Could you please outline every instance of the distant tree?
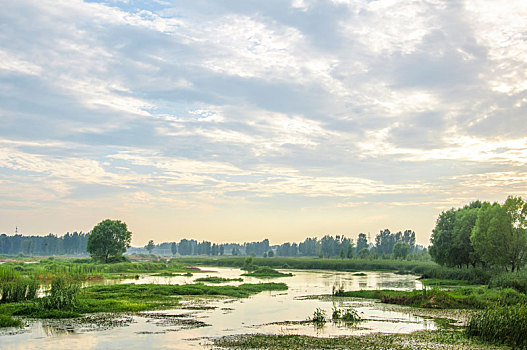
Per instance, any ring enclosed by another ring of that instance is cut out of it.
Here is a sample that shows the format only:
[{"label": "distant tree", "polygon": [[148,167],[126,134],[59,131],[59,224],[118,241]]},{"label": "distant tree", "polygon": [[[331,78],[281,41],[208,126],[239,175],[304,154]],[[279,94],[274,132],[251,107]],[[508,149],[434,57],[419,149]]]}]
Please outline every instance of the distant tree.
[{"label": "distant tree", "polygon": [[368,248],[368,244],[367,237],[364,233],[360,233],[358,236],[357,240],[356,251],[358,253],[364,249],[364,248]]},{"label": "distant tree", "polygon": [[268,257],[272,258],[273,256],[274,258],[274,254],[273,250],[269,250],[268,255]]},{"label": "distant tree", "polygon": [[128,231],[126,223],[116,220],[107,219],[97,224],[92,230],[88,238],[87,245],[87,250],[93,258],[103,261],[107,263],[110,258],[120,258],[125,253],[127,248],[130,247],[132,233]]},{"label": "distant tree", "polygon": [[151,253],[152,255],[152,252],[155,247],[154,241],[152,240],[151,239],[145,247],[150,255]]},{"label": "distant tree", "polygon": [[177,244],[174,242],[172,242],[171,245],[171,252],[173,256],[175,256],[177,252]]},{"label": "distant tree", "polygon": [[224,248],[225,250],[224,245],[221,245],[219,249],[219,252],[222,257],[224,254]]},{"label": "distant tree", "polygon": [[399,259],[405,259],[408,255],[410,248],[409,244],[401,241],[399,241],[394,245],[393,250],[393,254],[394,258]]},{"label": "distant tree", "polygon": [[359,258],[363,259],[367,258],[370,254],[370,252],[368,248],[364,248],[362,249],[358,252],[358,254]]},{"label": "distant tree", "polygon": [[264,252],[263,257],[265,258],[269,257],[268,256],[267,252]]},{"label": "distant tree", "polygon": [[348,259],[349,259],[353,258],[354,252],[354,247],[352,242],[350,242],[349,244],[348,242],[347,252],[346,254]]}]

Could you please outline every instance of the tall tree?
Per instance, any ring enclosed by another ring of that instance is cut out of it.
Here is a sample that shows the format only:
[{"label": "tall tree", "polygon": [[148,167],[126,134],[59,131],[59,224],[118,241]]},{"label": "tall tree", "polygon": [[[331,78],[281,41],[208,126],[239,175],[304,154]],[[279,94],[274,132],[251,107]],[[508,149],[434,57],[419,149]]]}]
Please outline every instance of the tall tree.
[{"label": "tall tree", "polygon": [[154,241],[152,240],[151,239],[145,247],[150,255],[151,253],[152,255],[152,252],[155,247]]},{"label": "tall tree", "polygon": [[431,245],[429,249],[429,252],[435,262],[441,265],[454,266],[452,254],[453,238],[453,234],[455,223],[456,210],[453,208],[449,210],[442,212],[437,219],[435,228],[433,229],[431,237]]},{"label": "tall tree", "polygon": [[97,224],[92,230],[88,238],[87,249],[93,258],[106,262],[109,262],[110,258],[120,258],[125,253],[127,248],[130,247],[132,233],[128,231],[126,223],[116,220],[107,219]]},{"label": "tall tree", "polygon": [[503,206],[498,203],[491,204],[484,203],[478,214],[475,226],[471,236],[471,241],[474,247],[475,252],[480,256],[483,261],[489,265],[500,266],[507,269],[510,267],[512,271],[519,269],[526,263],[527,255],[527,239],[526,220],[527,210],[525,202],[519,197],[509,197]]}]

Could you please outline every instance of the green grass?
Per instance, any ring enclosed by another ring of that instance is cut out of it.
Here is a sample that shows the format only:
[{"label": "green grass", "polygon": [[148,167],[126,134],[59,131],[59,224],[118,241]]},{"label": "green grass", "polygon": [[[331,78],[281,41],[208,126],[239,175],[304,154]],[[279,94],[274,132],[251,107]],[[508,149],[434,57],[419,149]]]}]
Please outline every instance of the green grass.
[{"label": "green grass", "polygon": [[0,305],[0,314],[25,316],[39,318],[64,318],[77,317],[83,314],[101,312],[135,312],[169,308],[177,306],[179,300],[178,296],[225,296],[241,298],[264,291],[287,290],[287,285],[280,283],[261,283],[259,284],[243,284],[239,286],[209,286],[201,284],[183,285],[130,284],[104,285],[99,285],[83,288],[82,292],[77,295],[75,306],[66,310],[58,309],[46,309],[37,301],[30,301],[4,304]]},{"label": "green grass", "polygon": [[203,277],[195,279],[195,282],[199,282],[218,283],[222,283],[234,281],[238,281],[239,282],[244,280],[241,278],[226,278],[214,276],[206,276],[208,277]]},{"label": "green grass", "polygon": [[513,288],[523,293],[527,293],[527,269],[519,272],[503,272],[492,277],[489,282],[489,287]]},{"label": "green grass", "polygon": [[255,270],[250,272],[244,273],[243,276],[257,277],[260,278],[269,278],[286,277],[290,277],[294,275],[291,273],[283,273],[268,267],[260,267]]},{"label": "green grass", "polygon": [[[342,271],[402,271],[420,274],[425,271],[440,267],[436,263],[428,261],[413,261],[386,259],[332,259],[297,257],[283,257],[261,258],[253,257],[252,264],[258,266],[265,266],[273,268],[310,269],[320,269]],[[183,265],[218,266],[235,267],[244,268],[246,257],[218,257],[214,258],[196,257],[184,257],[170,260]]]},{"label": "green grass", "polygon": [[493,343],[509,345],[514,348],[523,349],[527,349],[527,302],[521,304],[504,306],[497,304],[490,305],[484,310],[473,314],[470,319],[467,325],[466,331],[469,336],[477,337]]},{"label": "green grass", "polygon": [[448,291],[435,288],[424,290],[405,291],[387,290],[338,291],[335,295],[337,297],[349,297],[377,299],[384,303],[402,305],[425,308],[446,309],[483,309],[488,303],[499,302],[505,305],[513,305],[519,303],[527,303],[527,295],[520,293],[513,289],[489,289],[485,287],[480,287],[468,288],[464,287]]},{"label": "green grass", "polygon": [[480,285],[471,281],[463,280],[452,280],[446,279],[426,278],[422,278],[418,280],[424,284],[424,285],[432,287],[434,286],[441,287],[462,286],[469,286]]},{"label": "green grass", "polygon": [[221,337],[213,340],[215,346],[222,348],[245,349],[270,349],[274,350],[283,349],[345,349],[364,350],[368,349],[387,350],[443,349],[473,350],[478,349],[505,349],[501,347],[489,345],[477,339],[468,338],[462,331],[451,329],[434,331],[421,331],[410,334],[398,334],[392,335],[374,334],[362,336],[330,337],[331,338],[294,335],[275,335],[253,334]]}]

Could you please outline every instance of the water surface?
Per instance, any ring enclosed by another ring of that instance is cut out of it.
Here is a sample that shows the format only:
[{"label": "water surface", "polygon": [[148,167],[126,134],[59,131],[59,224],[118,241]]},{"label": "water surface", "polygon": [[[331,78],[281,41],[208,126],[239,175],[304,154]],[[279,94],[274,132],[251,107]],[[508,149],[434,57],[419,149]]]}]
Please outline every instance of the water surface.
[{"label": "water surface", "polygon": [[[199,310],[191,309],[196,301],[186,300],[176,309],[132,315],[126,315],[101,329],[96,318],[92,324],[82,326],[55,321],[32,321],[24,333],[12,335],[0,335],[0,347],[12,349],[63,349],[67,348],[100,349],[120,348],[135,349],[192,349],[209,348],[209,337],[247,333],[302,334],[326,337],[331,336],[362,334],[375,332],[392,333],[408,333],[418,330],[435,329],[434,320],[413,315],[410,308],[407,312],[395,311],[376,302],[361,299],[333,298],[329,296],[333,288],[342,286],[345,290],[376,289],[387,289],[410,290],[423,288],[421,284],[413,275],[402,275],[386,272],[365,272],[366,276],[358,276],[353,273],[319,270],[280,270],[284,272],[292,272],[294,276],[270,280],[287,283],[288,291],[268,291],[243,299],[221,298],[210,298],[199,304],[207,307]],[[243,271],[232,268],[209,267],[207,271],[189,276],[164,277],[143,275],[138,279],[112,280],[106,283],[144,283],[177,284],[192,283],[197,278],[205,276],[219,276],[227,278],[239,278]],[[317,308],[323,309],[330,316],[333,307],[354,307],[364,320],[357,325],[326,323],[322,328],[305,322]],[[244,282],[231,282],[223,284],[237,285],[243,283],[270,282],[258,278],[242,276]]]}]

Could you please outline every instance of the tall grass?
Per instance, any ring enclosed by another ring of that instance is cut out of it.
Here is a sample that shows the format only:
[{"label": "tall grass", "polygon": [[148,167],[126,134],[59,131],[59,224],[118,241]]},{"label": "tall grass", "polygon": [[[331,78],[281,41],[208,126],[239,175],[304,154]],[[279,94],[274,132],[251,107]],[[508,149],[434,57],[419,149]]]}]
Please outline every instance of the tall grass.
[{"label": "tall grass", "polygon": [[509,288],[513,288],[520,292],[527,294],[527,269],[519,272],[504,272],[494,276],[490,280],[489,287],[493,288],[496,287]]},{"label": "tall grass", "polygon": [[17,271],[11,268],[0,267],[0,303],[18,302],[35,298],[39,285],[39,283],[34,278],[24,277]]},{"label": "tall grass", "polygon": [[473,314],[470,319],[467,325],[466,331],[468,335],[480,338],[493,343],[509,345],[514,349],[527,349],[527,303],[521,303],[523,304],[504,306],[498,304],[490,305],[484,310]]},{"label": "tall grass", "polygon": [[458,268],[438,267],[434,267],[436,268],[426,269],[420,272],[423,278],[441,279],[450,280],[458,280],[467,281],[476,284],[488,284],[490,280],[493,273],[492,271],[479,268]]}]

